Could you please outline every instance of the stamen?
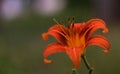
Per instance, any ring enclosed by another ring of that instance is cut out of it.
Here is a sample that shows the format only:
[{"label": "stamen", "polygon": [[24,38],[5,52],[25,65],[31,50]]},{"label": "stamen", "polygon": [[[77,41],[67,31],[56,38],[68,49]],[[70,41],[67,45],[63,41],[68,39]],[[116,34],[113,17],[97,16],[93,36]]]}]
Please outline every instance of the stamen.
[{"label": "stamen", "polygon": [[74,18],[73,16],[72,21],[72,27],[74,27],[75,16]]},{"label": "stamen", "polygon": [[70,17],[68,17],[68,26],[69,28],[71,23],[70,22]]},{"label": "stamen", "polygon": [[64,30],[60,25],[61,24],[59,23],[58,22],[54,17],[53,20],[53,21],[57,23],[59,27],[60,26],[60,29],[64,32],[62,33],[65,33],[65,35],[60,32],[58,32],[62,34],[60,35],[62,35],[67,39],[70,37],[68,35]]},{"label": "stamen", "polygon": [[[58,21],[54,18],[53,17],[53,21],[57,23],[58,25],[59,26],[60,26],[60,29],[64,32],[62,33],[58,31],[59,33],[60,34],[65,37],[68,41],[70,41],[73,46],[72,39],[71,41],[70,37],[60,25],[60,22],[59,24]],[[70,18],[68,18],[68,22],[70,23]],[[70,28],[70,24],[68,24],[69,26]],[[63,33],[64,33],[64,34],[63,35]]]},{"label": "stamen", "polygon": [[61,24],[54,18],[53,17],[53,21],[57,23],[57,24]]}]

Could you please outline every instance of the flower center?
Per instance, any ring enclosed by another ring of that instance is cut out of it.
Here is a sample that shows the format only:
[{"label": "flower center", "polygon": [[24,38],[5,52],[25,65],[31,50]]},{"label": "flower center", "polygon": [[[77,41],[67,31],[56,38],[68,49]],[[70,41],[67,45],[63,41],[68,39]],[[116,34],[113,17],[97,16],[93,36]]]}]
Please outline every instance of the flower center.
[{"label": "flower center", "polygon": [[77,34],[74,34],[74,36],[70,36],[69,41],[68,39],[67,43],[70,48],[81,47],[79,48],[84,48],[85,46],[85,40],[84,36],[79,36],[78,32]]}]

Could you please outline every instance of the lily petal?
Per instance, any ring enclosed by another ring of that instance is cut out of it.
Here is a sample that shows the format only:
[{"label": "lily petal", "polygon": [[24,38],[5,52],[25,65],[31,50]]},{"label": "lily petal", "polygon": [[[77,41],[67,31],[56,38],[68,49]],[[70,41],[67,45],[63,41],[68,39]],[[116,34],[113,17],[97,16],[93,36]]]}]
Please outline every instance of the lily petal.
[{"label": "lily petal", "polygon": [[66,40],[67,36],[66,38],[67,34],[66,36],[67,32],[67,28],[65,26],[61,25],[55,25],[51,27],[50,27],[47,33],[43,33],[42,36],[45,40],[48,39],[48,35],[50,35],[57,39],[58,41],[64,44],[66,44]]},{"label": "lily petal", "polygon": [[103,33],[107,33],[108,31],[108,30],[104,21],[100,19],[93,19],[89,20],[86,24],[85,28],[85,32],[87,32],[86,37],[89,37],[92,33],[98,29],[103,29]]},{"label": "lily petal", "polygon": [[96,35],[96,36],[91,37],[88,41],[86,45],[88,46],[92,45],[96,45],[104,48],[106,50],[102,51],[106,53],[109,51],[110,45],[109,41],[104,37],[100,35]]},{"label": "lily petal", "polygon": [[66,50],[63,44],[62,46],[60,43],[52,43],[50,44],[45,48],[43,56],[44,56],[44,62],[47,63],[51,63],[51,60],[46,59],[49,55],[59,52],[65,52]]},{"label": "lily petal", "polygon": [[79,33],[80,35],[81,31],[85,25],[85,23],[76,23],[74,24],[74,28],[75,32],[74,30],[75,33]]},{"label": "lily petal", "polygon": [[66,51],[74,66],[74,67],[78,68],[80,66],[81,54],[80,50],[82,49],[78,48],[72,48],[74,49],[69,49]]}]

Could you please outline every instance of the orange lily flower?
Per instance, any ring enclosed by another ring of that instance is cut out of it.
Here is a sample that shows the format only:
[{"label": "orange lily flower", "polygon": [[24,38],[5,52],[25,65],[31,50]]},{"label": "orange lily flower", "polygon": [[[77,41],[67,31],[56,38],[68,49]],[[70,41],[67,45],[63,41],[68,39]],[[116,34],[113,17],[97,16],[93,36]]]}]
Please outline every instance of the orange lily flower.
[{"label": "orange lily flower", "polygon": [[96,45],[104,48],[104,50],[103,50],[105,53],[109,51],[110,45],[109,41],[104,37],[100,35],[92,35],[94,31],[98,30],[99,29],[103,29],[103,33],[107,33],[108,31],[108,30],[104,21],[100,19],[92,19],[87,22],[85,23],[80,23],[70,24],[69,27],[67,27],[64,25],[62,25],[58,24],[51,27],[49,29],[47,33],[43,33],[42,36],[44,40],[47,40],[48,39],[48,35],[50,35],[54,37],[59,42],[55,42],[50,44],[45,48],[43,56],[44,56],[44,62],[46,63],[50,63],[53,61],[46,59],[49,55],[60,52],[65,52],[69,57],[73,64],[75,68],[78,68],[80,65],[81,58],[85,53],[86,49],[84,49],[88,46],[92,45]]}]

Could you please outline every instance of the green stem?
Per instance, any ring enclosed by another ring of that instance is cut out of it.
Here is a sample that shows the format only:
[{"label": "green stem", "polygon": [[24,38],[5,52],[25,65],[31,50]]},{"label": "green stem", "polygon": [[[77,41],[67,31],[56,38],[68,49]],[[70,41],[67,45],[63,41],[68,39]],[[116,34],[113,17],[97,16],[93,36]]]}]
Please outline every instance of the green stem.
[{"label": "green stem", "polygon": [[82,58],[88,70],[89,70],[89,74],[92,74],[93,69],[88,62],[86,56],[84,55],[83,54]]},{"label": "green stem", "polygon": [[77,70],[75,69],[77,68],[73,68],[72,70],[72,74],[78,74]]}]

